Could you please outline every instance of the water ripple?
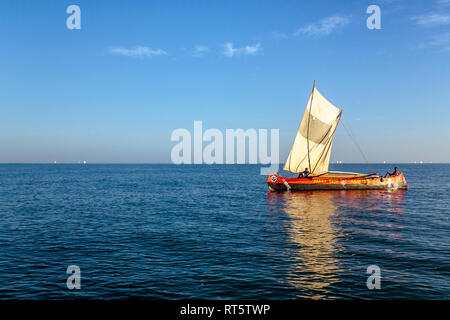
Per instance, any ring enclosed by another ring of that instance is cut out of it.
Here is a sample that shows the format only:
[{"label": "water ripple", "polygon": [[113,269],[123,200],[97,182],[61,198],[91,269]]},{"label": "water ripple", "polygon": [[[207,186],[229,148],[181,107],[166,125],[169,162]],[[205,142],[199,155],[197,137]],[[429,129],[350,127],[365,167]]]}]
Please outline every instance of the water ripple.
[{"label": "water ripple", "polygon": [[[450,262],[449,247],[450,165],[402,165],[411,188],[407,191],[356,191],[269,193],[258,166],[89,165],[0,165],[0,299],[20,298],[25,299],[129,298],[133,297],[179,299],[187,298],[220,299],[352,299],[384,299],[389,298],[450,299]],[[374,264],[382,269],[382,290],[373,291],[366,288],[367,267]],[[82,290],[67,290],[67,265],[79,265],[82,271]],[[338,170],[363,171],[365,167],[357,165],[340,165]],[[390,168],[378,164],[376,171],[382,172]]]}]

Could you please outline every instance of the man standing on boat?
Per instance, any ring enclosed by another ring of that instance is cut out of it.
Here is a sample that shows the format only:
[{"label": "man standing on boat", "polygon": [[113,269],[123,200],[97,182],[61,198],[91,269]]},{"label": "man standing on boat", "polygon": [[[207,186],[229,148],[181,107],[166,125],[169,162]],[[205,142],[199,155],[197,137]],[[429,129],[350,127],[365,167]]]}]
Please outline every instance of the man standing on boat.
[{"label": "man standing on boat", "polygon": [[305,178],[309,176],[310,172],[308,168],[305,168],[305,170],[303,172],[299,173],[298,178]]}]

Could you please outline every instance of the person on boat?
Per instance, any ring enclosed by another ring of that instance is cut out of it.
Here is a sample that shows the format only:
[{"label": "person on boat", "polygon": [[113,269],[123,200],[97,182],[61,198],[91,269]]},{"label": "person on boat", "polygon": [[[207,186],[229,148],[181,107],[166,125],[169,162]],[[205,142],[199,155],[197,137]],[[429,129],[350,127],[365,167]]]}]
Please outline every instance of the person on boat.
[{"label": "person on boat", "polygon": [[394,176],[394,177],[399,175],[398,167],[395,167],[393,172],[392,173],[388,172],[386,173],[385,177],[390,176],[388,177],[393,176]]},{"label": "person on boat", "polygon": [[310,173],[308,168],[305,168],[305,170],[303,172],[299,173],[298,178],[304,178],[308,177]]}]

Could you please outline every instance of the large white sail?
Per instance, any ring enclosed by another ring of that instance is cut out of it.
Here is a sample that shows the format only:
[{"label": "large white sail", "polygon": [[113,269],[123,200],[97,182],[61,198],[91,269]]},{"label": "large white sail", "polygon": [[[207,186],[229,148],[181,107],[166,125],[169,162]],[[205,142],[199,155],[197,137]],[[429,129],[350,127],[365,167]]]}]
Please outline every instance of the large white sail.
[{"label": "large white sail", "polygon": [[316,89],[315,84],[310,97],[296,136],[295,140],[283,169],[296,173],[302,172],[307,167],[311,173],[318,174],[327,172],[329,167],[329,162],[334,134],[342,114],[342,110],[336,107],[331,103]]}]

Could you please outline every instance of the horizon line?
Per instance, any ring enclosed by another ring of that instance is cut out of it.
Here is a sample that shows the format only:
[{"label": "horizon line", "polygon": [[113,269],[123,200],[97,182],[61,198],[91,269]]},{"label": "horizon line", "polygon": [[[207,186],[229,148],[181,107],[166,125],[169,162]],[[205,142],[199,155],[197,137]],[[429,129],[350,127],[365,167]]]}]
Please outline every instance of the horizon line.
[{"label": "horizon line", "polygon": [[[0,162],[0,165],[11,164],[49,164],[53,165],[64,164],[75,164],[86,165],[90,164],[97,165],[174,165],[178,166],[183,165],[237,165],[258,165],[267,166],[271,164],[258,163],[254,164],[248,163],[239,164],[235,163],[230,164],[224,163],[219,163],[208,164],[204,163],[198,164],[193,163],[189,164],[176,164],[169,162],[88,162],[84,163],[80,162],[26,162]],[[357,164],[361,164],[365,165],[369,164],[450,164],[450,162],[422,162],[416,161],[414,162],[371,162],[367,163],[363,162],[350,162],[334,163],[330,163],[330,165]],[[271,163],[277,165],[284,165],[284,163]]]}]

